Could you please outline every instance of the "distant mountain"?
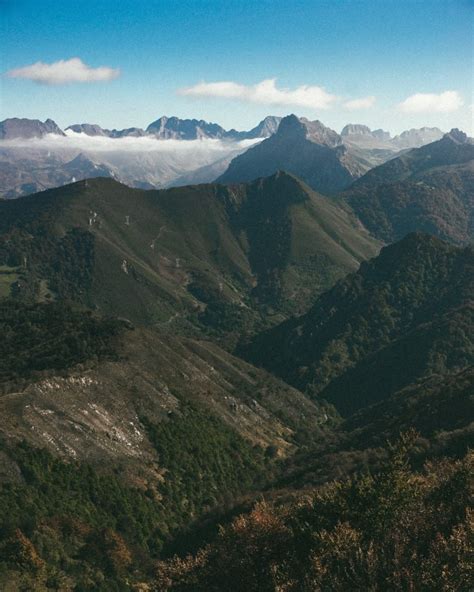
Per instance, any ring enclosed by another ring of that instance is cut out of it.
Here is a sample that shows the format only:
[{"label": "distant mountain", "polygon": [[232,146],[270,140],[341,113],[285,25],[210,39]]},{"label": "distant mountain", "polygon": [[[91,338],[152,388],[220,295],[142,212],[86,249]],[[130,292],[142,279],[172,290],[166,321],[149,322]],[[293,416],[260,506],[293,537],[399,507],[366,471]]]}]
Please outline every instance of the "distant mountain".
[{"label": "distant mountain", "polygon": [[[248,139],[265,138],[269,137],[277,131],[282,118],[274,116],[266,116],[257,126],[246,132],[235,132],[239,135],[236,136],[243,139]],[[228,134],[232,134],[234,130],[231,130]]]},{"label": "distant mountain", "polygon": [[367,169],[357,159],[353,159],[343,145],[341,136],[318,121],[313,122],[291,115],[282,119],[276,133],[232,161],[227,171],[218,178],[218,182],[231,183],[246,181],[273,174],[278,170],[284,170],[299,177],[315,190],[325,193],[334,193],[346,187]]},{"label": "distant mountain", "polygon": [[[121,129],[106,129],[96,124],[82,123],[74,124],[66,128],[66,135],[51,119],[44,122],[25,119],[10,119],[0,123],[0,139],[21,140],[25,145],[0,145],[0,160],[2,167],[0,178],[0,196],[12,198],[64,184],[64,172],[57,167],[76,157],[81,152],[93,161],[115,172],[115,178],[134,187],[157,188],[192,183],[207,183],[226,174],[240,180],[248,180],[286,169],[302,178],[314,188],[329,193],[341,190],[364,173],[394,157],[399,149],[392,139],[387,144],[387,133],[356,124],[346,125],[341,136],[318,121],[312,122],[304,118],[292,122],[304,130],[304,138],[297,140],[286,121],[280,137],[287,138],[262,149],[270,154],[258,163],[244,164],[240,172],[232,164],[232,171],[226,172],[232,160],[249,148],[247,141],[265,140],[276,134],[282,118],[269,115],[250,131],[225,130],[222,126],[202,120],[163,116],[149,125],[146,130],[136,127]],[[218,139],[222,144],[202,142],[191,154],[175,146],[173,150],[161,149],[143,151],[133,142],[115,145],[107,142],[87,145],[75,143],[76,137],[71,132],[87,136],[115,139],[145,137],[162,141],[169,139],[184,141]],[[29,139],[45,137],[50,134],[72,136],[63,142],[28,143]],[[423,139],[429,131],[413,130],[405,133]],[[84,172],[73,176],[79,179],[88,177]],[[320,146],[334,150],[321,150]],[[47,155],[40,152],[43,147]]]},{"label": "distant mountain", "polygon": [[82,133],[91,136],[101,136],[113,138],[120,138],[129,136],[134,137],[140,137],[146,135],[143,129],[135,127],[119,130],[114,129],[112,130],[102,128],[96,124],[82,123],[84,124],[75,124],[66,128],[66,131],[70,130],[76,133]]},{"label": "distant mountain", "polygon": [[356,186],[378,185],[378,184],[404,180],[412,178],[426,170],[453,164],[466,164],[474,159],[474,146],[472,140],[463,132],[457,129],[453,129],[439,140],[417,149],[410,150],[380,166],[373,169],[356,182]]},{"label": "distant mountain", "polygon": [[14,118],[10,118],[0,122],[0,140],[26,139],[39,138],[43,137],[48,134],[52,134],[64,136],[64,132],[60,129],[54,121],[50,119],[45,120],[45,123],[38,120]]},{"label": "distant mountain", "polygon": [[378,251],[378,243],[361,230],[348,214],[329,200],[316,194],[295,178],[286,174],[277,174],[270,178],[236,186],[202,185],[159,191],[143,191],[129,188],[109,179],[92,179],[32,196],[0,203],[0,236],[10,238],[0,249],[3,263],[15,267],[28,260],[20,290],[26,295],[34,295],[42,278],[59,297],[77,299],[104,312],[146,324],[182,326],[197,325],[222,334],[251,331],[258,318],[277,319],[305,308],[313,298]]},{"label": "distant mountain", "polygon": [[372,131],[368,126],[357,124],[348,124],[342,129],[341,134],[344,144],[351,146],[355,146],[368,149],[383,149],[396,150],[392,143],[390,133],[381,129],[379,129]]},{"label": "distant mountain", "polygon": [[407,130],[392,138],[390,133],[381,129],[371,130],[368,126],[359,124],[348,124],[342,129],[341,133],[344,143],[349,146],[354,146],[367,149],[387,149],[396,152],[403,150],[420,147],[438,140],[443,137],[443,132],[438,128],[423,128]]},{"label": "distant mountain", "polygon": [[434,142],[442,138],[444,134],[439,128],[436,127],[432,128],[425,127],[418,129],[411,129],[403,132],[392,139],[392,144],[400,150],[420,147],[426,144]]},{"label": "distant mountain", "polygon": [[193,140],[203,138],[224,138],[226,134],[226,130],[219,125],[214,123],[209,123],[203,120],[189,119],[180,119],[176,117],[169,117],[163,116],[149,125],[146,129],[146,133],[154,136],[160,139],[168,139]]},{"label": "distant mountain", "polygon": [[63,165],[60,171],[65,173],[69,176],[69,180],[74,180],[73,182],[89,178],[104,177],[109,177],[114,178],[116,175],[112,169],[101,163],[95,162],[85,154],[81,153],[79,155],[69,162]]},{"label": "distant mountain", "polygon": [[474,251],[472,247],[456,248],[428,235],[412,234],[401,241],[383,249],[378,257],[361,265],[358,271],[337,283],[333,288],[321,296],[306,314],[287,321],[256,338],[246,350],[248,358],[258,365],[265,367],[294,385],[333,403],[344,416],[364,407],[382,401],[404,388],[432,375],[444,376],[474,365],[474,310],[472,300],[474,292]]},{"label": "distant mountain", "polygon": [[246,148],[241,148],[231,152],[231,153],[220,159],[210,164],[198,168],[184,174],[169,183],[169,187],[177,187],[181,186],[208,183],[223,174],[227,169],[233,159],[241,153],[245,152]]},{"label": "distant mountain", "polygon": [[355,182],[343,197],[370,232],[382,240],[392,242],[413,231],[424,231],[458,244],[466,243],[474,239],[474,144],[466,135],[458,130],[453,130],[440,140],[405,153],[372,170]]},{"label": "distant mountain", "polygon": [[146,133],[154,136],[160,139],[168,139],[191,140],[207,138],[216,139],[242,140],[249,139],[266,138],[275,133],[281,120],[281,117],[268,116],[263,120],[254,128],[249,131],[238,131],[234,129],[227,131],[219,125],[214,123],[209,123],[203,120],[189,119],[180,119],[176,117],[168,117],[164,116],[147,126]]},{"label": "distant mountain", "polygon": [[85,134],[89,136],[104,136],[109,137],[110,133],[110,130],[104,129],[99,125],[95,124],[81,123],[83,124],[74,124],[67,127],[66,131],[70,130],[76,133],[81,133]]},{"label": "distant mountain", "polygon": [[88,178],[101,177],[118,178],[118,172],[115,167],[105,164],[95,157],[90,157],[83,153],[71,158],[71,153],[49,152],[42,150],[32,151],[19,148],[12,150],[4,150],[0,148],[0,163],[2,164],[0,172],[0,196],[10,200],[26,194],[32,194],[53,187],[57,187]]}]

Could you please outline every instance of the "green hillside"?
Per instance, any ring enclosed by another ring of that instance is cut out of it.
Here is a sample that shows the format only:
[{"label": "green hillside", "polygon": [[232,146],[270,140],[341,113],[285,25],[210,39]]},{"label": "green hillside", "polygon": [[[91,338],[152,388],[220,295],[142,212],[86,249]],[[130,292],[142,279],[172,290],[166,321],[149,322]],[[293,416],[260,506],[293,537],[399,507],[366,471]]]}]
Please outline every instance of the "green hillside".
[{"label": "green hillside", "polygon": [[351,216],[289,175],[277,174],[270,178],[239,186],[200,185],[161,191],[133,190],[109,179],[94,179],[0,204],[1,262],[13,269],[20,269],[23,278],[14,285],[15,296],[27,299],[66,298],[81,302],[106,314],[124,317],[139,323],[183,327],[190,324],[212,332],[218,315],[218,333],[228,331],[226,324],[242,330],[269,319],[268,314],[285,314],[286,309],[302,310],[314,297],[376,252],[379,244],[358,228]]},{"label": "green hillside", "polygon": [[356,182],[342,197],[372,234],[385,242],[394,242],[409,233],[417,231],[429,233],[455,244],[467,244],[474,239],[474,144],[461,132],[454,130],[438,141],[407,152],[370,171]]},{"label": "green hillside", "polygon": [[303,394],[208,342],[175,337],[152,329],[134,329],[130,323],[105,318],[63,303],[27,304],[2,301],[0,324],[4,337],[0,346],[3,363],[0,375],[0,500],[3,511],[0,520],[0,585],[1,589],[66,590],[73,585],[88,590],[126,589],[126,581],[149,581],[154,563],[164,548],[209,514],[230,511],[244,495],[253,496],[274,478],[282,461],[332,430],[338,421],[336,411],[329,406],[312,403]]},{"label": "green hillside", "polygon": [[474,363],[474,322],[472,300],[474,289],[474,254],[471,246],[464,249],[452,247],[432,237],[415,234],[383,249],[378,257],[362,265],[357,273],[350,275],[320,297],[308,312],[260,335],[243,351],[255,364],[264,366],[299,388],[328,399],[345,415],[385,398],[421,378],[433,374],[444,374],[461,370]]}]

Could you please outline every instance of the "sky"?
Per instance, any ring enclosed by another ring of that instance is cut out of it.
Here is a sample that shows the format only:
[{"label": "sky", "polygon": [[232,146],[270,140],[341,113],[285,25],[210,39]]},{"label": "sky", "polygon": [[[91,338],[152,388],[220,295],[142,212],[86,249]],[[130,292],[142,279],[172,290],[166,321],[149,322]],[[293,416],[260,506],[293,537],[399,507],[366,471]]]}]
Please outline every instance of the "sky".
[{"label": "sky", "polygon": [[93,0],[0,0],[0,120],[8,117],[53,118],[61,128],[74,123],[95,123],[108,128],[145,127],[162,115],[202,119],[219,123],[225,128],[250,129],[268,114],[281,116],[291,113],[319,120],[339,132],[346,123],[359,123],[397,133],[413,127],[437,126],[446,131],[456,126],[473,135],[474,0]]}]

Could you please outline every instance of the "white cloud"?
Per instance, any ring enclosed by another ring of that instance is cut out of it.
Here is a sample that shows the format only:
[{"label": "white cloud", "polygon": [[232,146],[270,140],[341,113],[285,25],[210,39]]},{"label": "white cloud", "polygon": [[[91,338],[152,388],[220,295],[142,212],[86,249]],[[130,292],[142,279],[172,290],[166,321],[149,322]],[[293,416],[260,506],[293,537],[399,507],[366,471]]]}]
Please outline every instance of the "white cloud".
[{"label": "white cloud", "polygon": [[244,85],[230,81],[226,81],[210,83],[202,82],[191,87],[178,90],[179,94],[187,96],[206,97],[213,97],[235,99],[250,102],[271,105],[290,105],[316,109],[325,109],[331,106],[339,98],[327,92],[324,88],[317,86],[302,85],[292,90],[285,88],[277,88],[275,79],[266,79],[254,85]]},{"label": "white cloud", "polygon": [[6,75],[11,78],[19,78],[28,79],[40,84],[53,85],[58,85],[72,83],[84,83],[104,81],[109,81],[117,78],[120,74],[120,70],[104,66],[93,68],[85,64],[81,59],[76,57],[68,60],[60,60],[50,64],[39,62],[21,68],[10,70]]},{"label": "white cloud", "polygon": [[398,105],[398,109],[403,112],[408,113],[435,112],[440,113],[446,113],[455,111],[463,105],[463,100],[460,94],[456,91],[450,90],[439,94],[429,93],[417,93],[410,96]]},{"label": "white cloud", "polygon": [[224,155],[229,152],[246,149],[262,140],[262,138],[239,141],[229,141],[208,138],[184,141],[172,139],[162,140],[147,136],[141,137],[128,136],[120,138],[112,138],[105,136],[89,136],[83,133],[77,133],[70,130],[65,130],[66,136],[62,136],[54,134],[49,134],[41,138],[4,140],[0,140],[0,148],[29,148],[34,149],[82,151],[86,153],[143,153],[170,154],[181,153],[189,155],[194,153]]},{"label": "white cloud", "polygon": [[362,98],[350,100],[344,103],[344,108],[349,110],[369,109],[375,104],[376,100],[375,96],[368,96]]}]

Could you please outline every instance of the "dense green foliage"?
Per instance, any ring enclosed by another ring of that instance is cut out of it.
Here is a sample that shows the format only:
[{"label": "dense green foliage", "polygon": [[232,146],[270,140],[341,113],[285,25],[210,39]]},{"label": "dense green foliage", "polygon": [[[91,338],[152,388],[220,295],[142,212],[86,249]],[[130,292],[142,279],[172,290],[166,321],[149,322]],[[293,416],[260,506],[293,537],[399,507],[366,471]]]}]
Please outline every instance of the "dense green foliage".
[{"label": "dense green foliage", "polygon": [[[116,583],[122,581],[122,572],[127,570],[132,561],[149,561],[158,551],[165,536],[167,517],[172,512],[150,496],[126,486],[117,477],[99,474],[87,465],[78,463],[65,463],[45,452],[21,445],[7,450],[7,454],[17,463],[21,474],[21,482],[3,484],[0,490],[0,504],[2,511],[0,515],[0,557],[0,585],[17,578],[25,580],[25,590],[41,589],[40,583],[49,582],[49,589],[55,589],[58,584],[72,580],[78,586],[76,590],[106,590],[127,589],[117,587]],[[33,548],[25,557],[18,541],[26,536]],[[116,545],[101,545],[102,538],[110,532],[117,541]],[[113,557],[124,546],[123,556],[128,559],[121,564],[120,556]]]},{"label": "dense green foliage", "polygon": [[157,450],[161,465],[165,470],[165,479],[159,490],[169,504],[180,509],[176,513],[177,525],[182,527],[208,510],[233,499],[236,493],[251,489],[265,474],[263,450],[257,448],[253,448],[232,430],[207,412],[189,406],[184,408],[178,417],[174,413],[168,422],[157,425],[152,425],[145,421],[151,441]]},{"label": "dense green foliage", "polygon": [[125,584],[128,579],[147,578],[154,559],[158,557],[163,545],[209,510],[232,503],[239,493],[251,490],[269,473],[265,472],[263,451],[252,447],[224,424],[203,411],[187,407],[159,425],[144,420],[159,457],[164,479],[153,489],[137,489],[113,474],[101,472],[86,464],[77,462],[66,463],[41,450],[34,449],[25,444],[5,448],[6,455],[18,466],[17,476],[0,486],[0,558],[0,586],[10,578],[24,578],[26,590],[41,590],[40,583],[49,582],[52,590],[60,582],[73,581],[78,590],[110,590],[127,589]]},{"label": "dense green foliage", "polygon": [[275,506],[259,503],[250,514],[240,516],[230,525],[222,529],[217,540],[194,555],[159,563],[157,571],[157,589],[161,591],[186,592],[278,592],[344,592],[348,590],[393,591],[416,590],[420,592],[469,592],[474,574],[472,562],[474,523],[469,507],[472,493],[473,456],[469,455],[462,461],[442,461],[427,464],[421,473],[414,473],[409,466],[407,452],[408,437],[403,437],[399,445],[391,450],[389,460],[380,472],[330,484],[297,502]]},{"label": "dense green foliage", "polygon": [[461,166],[457,165],[426,171],[421,176],[401,182],[388,183],[384,182],[379,185],[356,186],[345,194],[344,198],[367,229],[375,236],[386,242],[393,242],[402,238],[408,233],[417,231],[429,233],[455,244],[465,244],[472,240],[474,233],[474,161],[467,165]]},{"label": "dense green foliage", "polygon": [[371,233],[385,242],[392,242],[400,239],[410,232],[426,232],[456,244],[467,244],[474,238],[474,146],[462,132],[455,130],[438,141],[409,151],[371,170],[361,178],[342,196]]},{"label": "dense green foliage", "polygon": [[[87,301],[87,293],[91,286],[95,254],[94,247],[94,237],[86,228],[72,227],[65,231],[58,226],[57,219],[66,205],[53,192],[49,200],[35,200],[28,196],[24,201],[15,200],[3,202],[1,206],[0,232],[2,236],[0,243],[0,264],[16,267],[21,271],[21,279],[14,287],[15,296],[25,300],[41,300],[45,295],[49,298],[56,296],[82,302]],[[48,284],[44,290],[44,282]]]},{"label": "dense green foliage", "polygon": [[52,371],[59,372],[64,371],[80,363],[117,357],[117,343],[114,338],[123,332],[125,324],[115,319],[102,319],[87,311],[76,310],[63,303],[35,304],[27,304],[11,300],[1,300],[0,306],[0,383],[15,382],[21,379],[42,377]]},{"label": "dense green foliage", "polygon": [[[142,590],[185,592],[321,592],[369,590],[464,592],[473,576],[467,555],[472,528],[467,510],[472,460],[440,460],[441,455],[462,458],[472,443],[474,340],[474,253],[423,235],[410,235],[334,285],[336,279],[376,252],[377,243],[357,228],[346,207],[316,194],[290,174],[281,173],[242,186],[207,185],[144,193],[105,179],[71,185],[0,207],[0,298],[0,327],[0,393],[4,439],[0,450],[0,589],[39,592]],[[416,163],[419,178],[406,180],[413,163],[406,157],[392,168],[390,191],[376,186],[377,202],[364,203],[364,215],[384,239],[402,235],[411,223],[461,243],[471,230],[461,211],[450,207],[459,189],[472,188],[468,170],[459,166],[455,176],[429,170],[429,158]],[[240,336],[244,356],[306,392],[300,392],[221,349],[233,347]],[[387,440],[415,426],[419,433],[409,467],[407,437],[396,448],[384,449]],[[57,380],[53,385],[31,384],[45,376],[71,376],[76,380]],[[230,522],[262,496],[273,500]],[[155,328],[131,331],[128,318]],[[19,442],[22,438],[50,449],[50,453]],[[110,319],[84,309],[84,304],[114,316]],[[452,166],[463,150],[454,149]],[[164,560],[177,551],[181,558]],[[437,459],[421,468],[427,458]]]},{"label": "dense green foliage", "polygon": [[458,249],[426,235],[410,235],[403,240],[383,249],[380,255],[368,263],[363,263],[357,273],[349,276],[319,298],[309,311],[257,337],[243,352],[255,363],[266,367],[296,386],[322,396],[333,402],[341,413],[346,414],[387,397],[430,373],[442,375],[465,368],[474,363],[474,321],[471,301],[474,290],[474,252],[472,248]]}]

